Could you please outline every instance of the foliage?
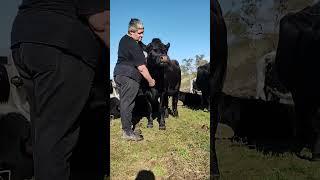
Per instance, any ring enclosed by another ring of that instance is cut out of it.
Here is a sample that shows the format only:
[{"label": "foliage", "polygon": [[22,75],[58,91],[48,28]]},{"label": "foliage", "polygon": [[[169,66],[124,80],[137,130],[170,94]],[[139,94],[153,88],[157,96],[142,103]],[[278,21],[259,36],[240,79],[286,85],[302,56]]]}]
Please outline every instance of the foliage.
[{"label": "foliage", "polygon": [[196,73],[198,67],[207,63],[208,63],[208,60],[204,59],[205,56],[202,54],[195,56],[195,59],[191,58],[185,59],[182,60],[182,65],[180,65],[181,71],[183,76],[184,75],[190,75],[194,73]]}]

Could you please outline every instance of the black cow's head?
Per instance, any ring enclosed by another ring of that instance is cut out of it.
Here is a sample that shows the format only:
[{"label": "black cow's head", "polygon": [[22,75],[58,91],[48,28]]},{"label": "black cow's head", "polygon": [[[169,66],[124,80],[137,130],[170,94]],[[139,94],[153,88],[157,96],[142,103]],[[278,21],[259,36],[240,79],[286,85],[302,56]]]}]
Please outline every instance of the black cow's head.
[{"label": "black cow's head", "polygon": [[169,63],[170,60],[168,55],[167,54],[168,50],[170,46],[170,43],[166,44],[168,45],[163,44],[159,38],[154,38],[151,43],[147,45],[146,49],[148,54],[147,64],[150,66],[162,65],[165,64]]}]

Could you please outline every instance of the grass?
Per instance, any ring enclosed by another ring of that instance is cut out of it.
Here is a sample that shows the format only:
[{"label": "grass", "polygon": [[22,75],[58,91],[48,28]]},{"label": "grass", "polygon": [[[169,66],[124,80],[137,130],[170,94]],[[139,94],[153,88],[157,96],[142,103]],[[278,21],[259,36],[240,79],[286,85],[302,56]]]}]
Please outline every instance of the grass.
[{"label": "grass", "polygon": [[[220,170],[222,175],[221,179],[224,180],[284,180],[313,180],[320,179],[320,162],[312,162],[298,158],[293,153],[287,152],[283,154],[275,155],[270,154],[265,154],[255,149],[250,149],[243,144],[239,143],[231,143],[228,139],[222,138],[216,141],[217,152]],[[221,132],[216,136],[224,137],[228,137],[232,136],[230,129],[226,126],[220,125],[218,132]]]},{"label": "grass", "polygon": [[139,126],[143,133],[144,140],[139,142],[132,142],[121,139],[121,124],[119,119],[115,120],[111,122],[111,179],[135,179],[139,171],[148,170],[152,172],[157,179],[209,179],[209,139],[210,135],[209,128],[209,113],[201,111],[193,111],[180,106],[178,108],[180,117],[178,118],[169,117],[166,121],[166,125],[167,129],[164,131],[159,130],[157,120],[154,121],[154,128],[150,129],[146,128],[147,122],[145,118],[141,120]]}]

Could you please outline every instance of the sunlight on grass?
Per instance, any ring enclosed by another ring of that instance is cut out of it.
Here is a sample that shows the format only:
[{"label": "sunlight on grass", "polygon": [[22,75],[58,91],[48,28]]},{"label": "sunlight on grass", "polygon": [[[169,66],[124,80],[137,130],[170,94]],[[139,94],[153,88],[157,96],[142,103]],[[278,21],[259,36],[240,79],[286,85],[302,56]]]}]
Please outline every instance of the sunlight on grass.
[{"label": "sunlight on grass", "polygon": [[175,118],[170,116],[166,121],[167,130],[163,131],[159,130],[158,122],[154,119],[154,128],[146,129],[147,121],[144,117],[138,125],[138,127],[143,131],[144,140],[139,142],[124,141],[121,137],[121,124],[119,119],[115,120],[110,123],[111,129],[111,179],[135,179],[139,171],[144,170],[149,170],[153,172],[157,179],[162,178],[166,179],[170,177],[176,179],[208,179],[209,175],[209,152],[208,147],[210,146],[209,139],[210,135],[209,126],[210,125],[208,112],[198,111],[193,111],[182,107],[178,107],[180,118]]}]

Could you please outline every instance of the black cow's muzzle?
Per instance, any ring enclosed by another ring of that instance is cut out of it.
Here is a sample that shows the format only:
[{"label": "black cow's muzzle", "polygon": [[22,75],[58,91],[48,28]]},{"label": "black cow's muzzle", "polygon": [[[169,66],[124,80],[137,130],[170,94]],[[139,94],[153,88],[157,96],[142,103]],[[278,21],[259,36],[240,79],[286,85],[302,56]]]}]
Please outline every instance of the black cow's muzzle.
[{"label": "black cow's muzzle", "polygon": [[169,63],[169,57],[167,55],[163,55],[159,57],[160,61],[160,63]]}]

